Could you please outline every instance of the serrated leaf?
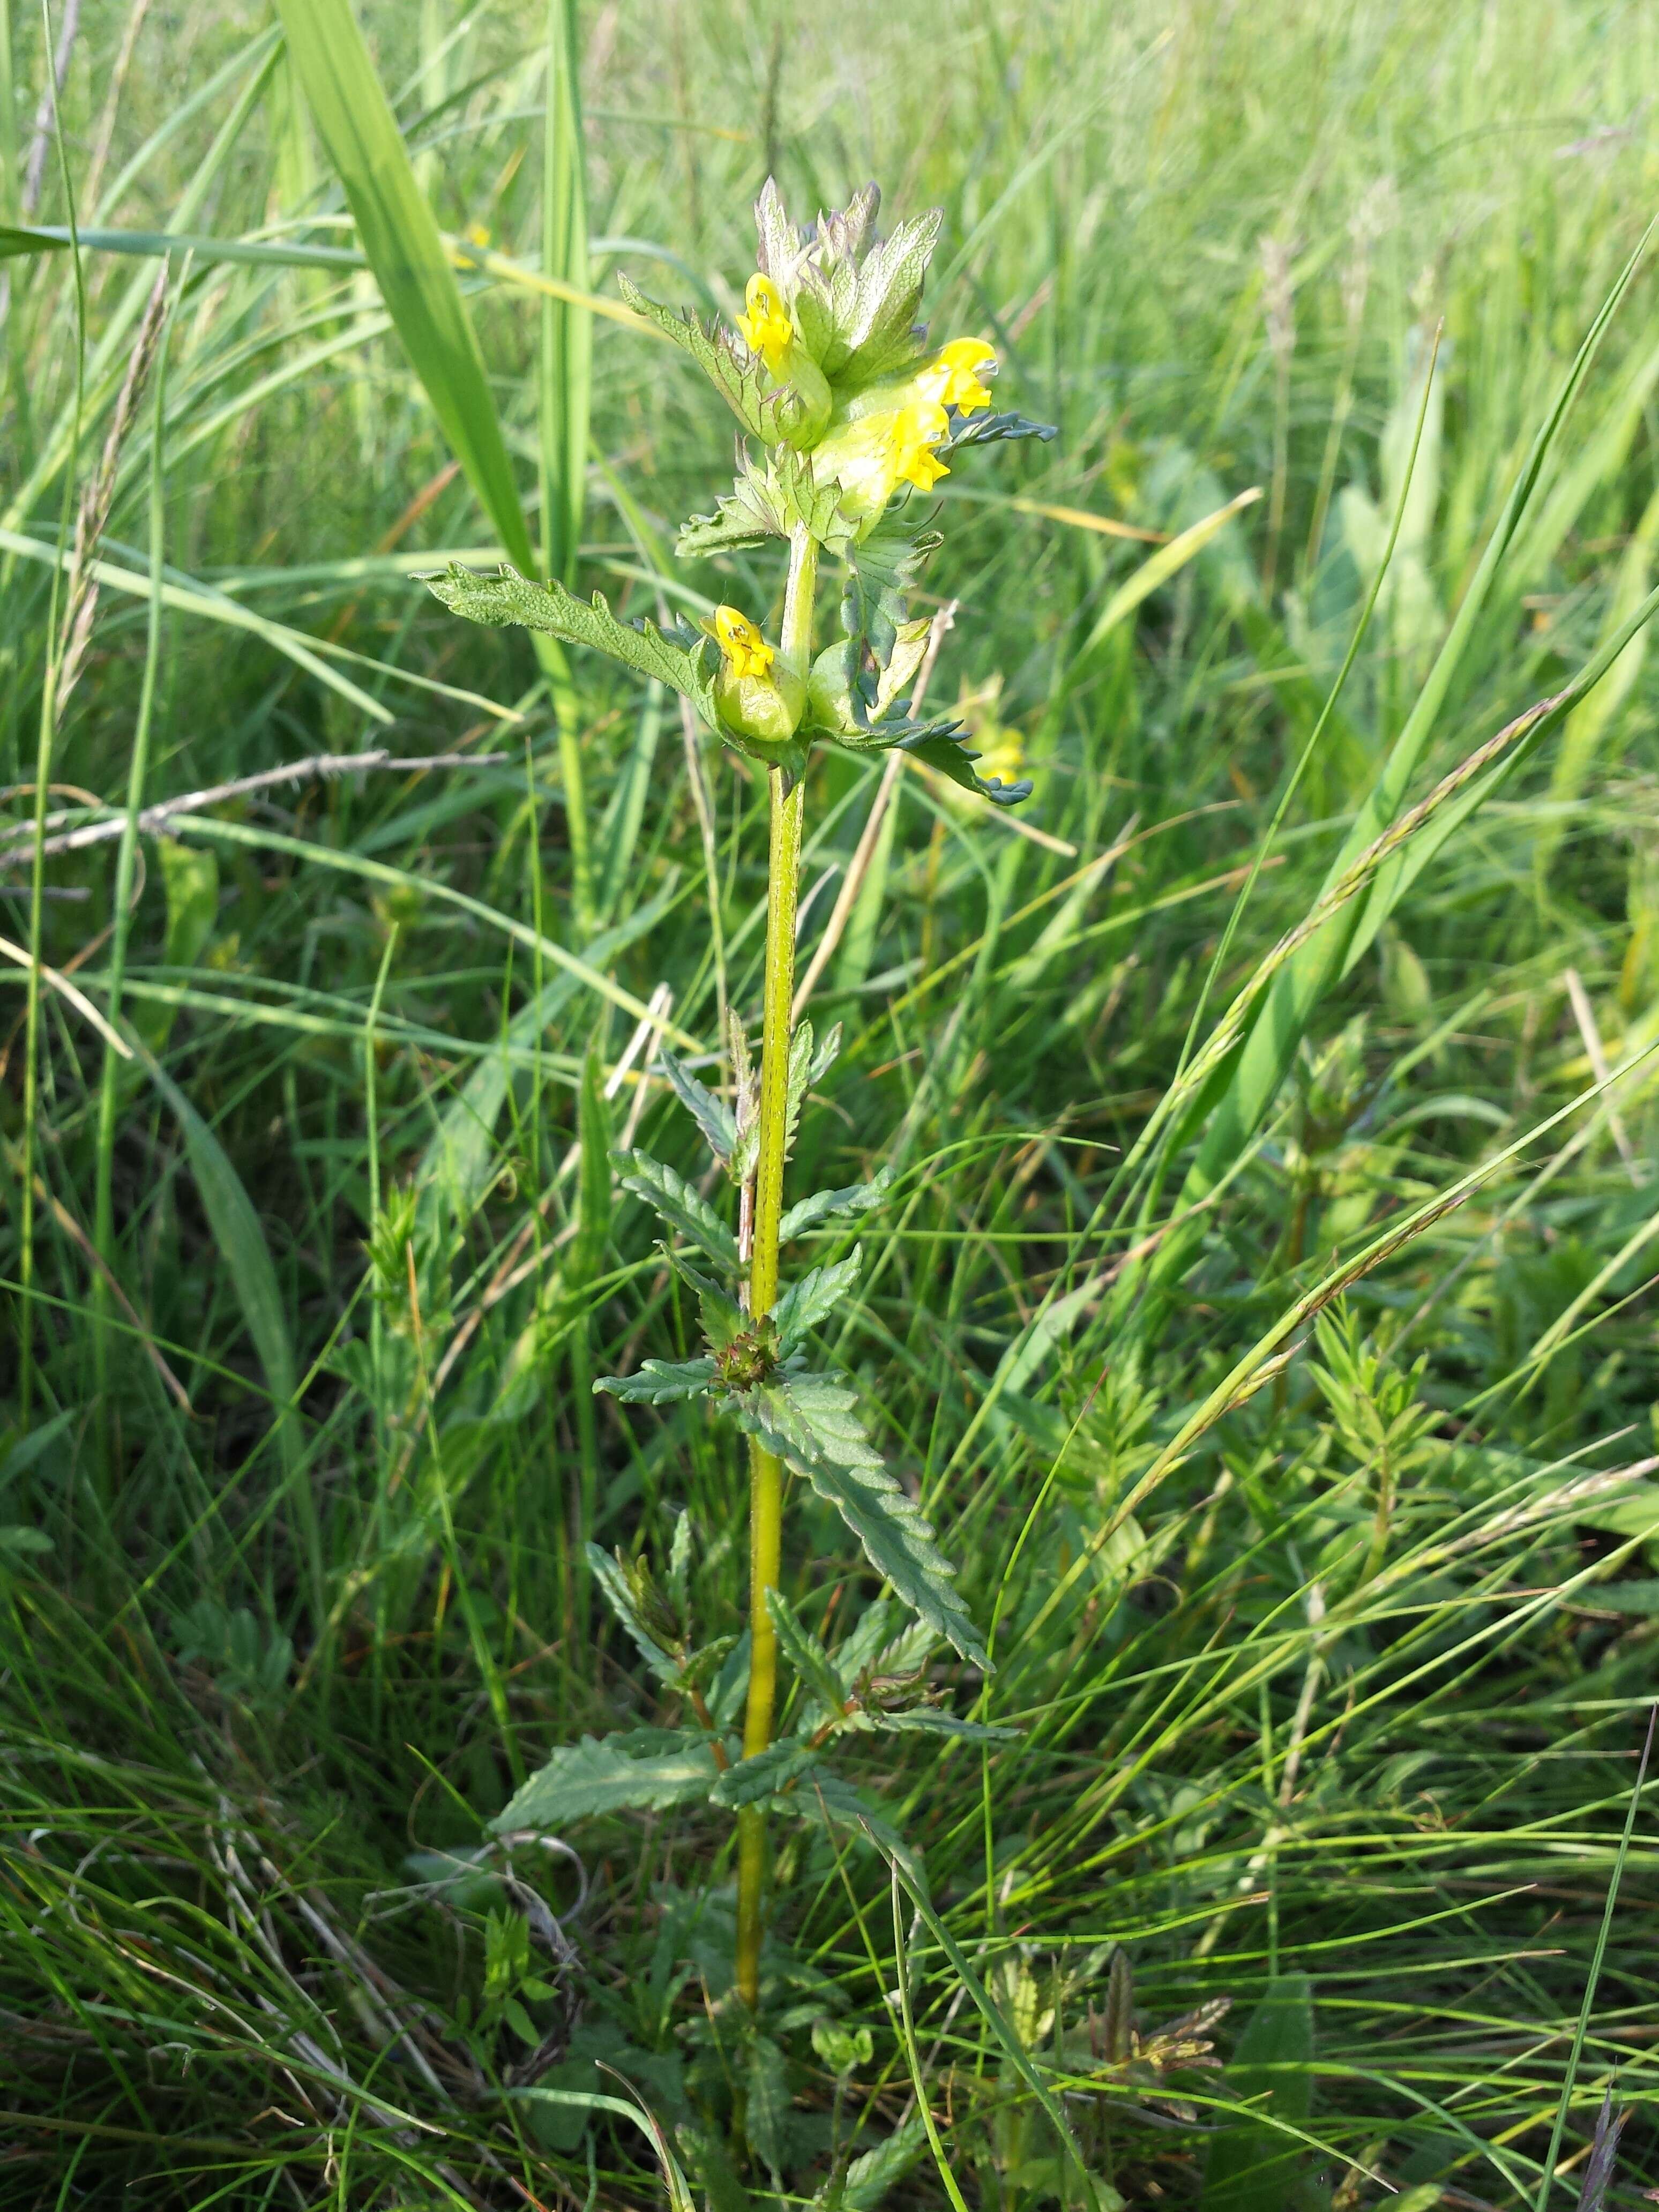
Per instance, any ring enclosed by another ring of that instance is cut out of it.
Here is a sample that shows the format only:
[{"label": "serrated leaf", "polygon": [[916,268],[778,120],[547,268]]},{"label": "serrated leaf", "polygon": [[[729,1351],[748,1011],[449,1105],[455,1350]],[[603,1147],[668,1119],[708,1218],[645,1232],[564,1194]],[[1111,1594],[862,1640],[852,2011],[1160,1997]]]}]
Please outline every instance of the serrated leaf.
[{"label": "serrated leaf", "polygon": [[860,1834],[888,1854],[904,1853],[903,1863],[913,1864],[897,1830],[874,1811],[854,1787],[821,1763],[787,1796],[772,1800],[773,1809],[817,1820]]},{"label": "serrated leaf", "polygon": [[971,765],[980,756],[959,738],[935,729],[924,729],[920,732],[898,738],[897,748],[909,753],[961,787],[1001,806],[1017,804],[1029,797],[1034,787],[1030,778],[1010,782],[981,778]]},{"label": "serrated leaf", "polygon": [[788,218],[776,181],[769,175],[753,207],[757,236],[757,267],[781,289],[791,275],[802,250],[799,232]]},{"label": "serrated leaf", "polygon": [[848,556],[848,578],[842,605],[842,623],[847,639],[845,668],[855,697],[866,653],[878,671],[886,667],[906,617],[907,596],[927,559],[944,541],[939,532],[907,525],[901,514],[890,511]]},{"label": "serrated leaf", "polygon": [[736,1118],[725,1102],[687,1071],[675,1055],[664,1048],[659,1054],[659,1064],[680,1100],[693,1116],[712,1151],[723,1163],[729,1160],[737,1140]]},{"label": "serrated leaf", "polygon": [[769,447],[789,436],[805,410],[805,404],[793,386],[786,384],[769,392],[763,364],[750,354],[733,333],[725,329],[706,330],[696,313],[676,312],[650,300],[623,274],[618,273],[618,285],[627,303],[696,362],[727,403],[744,428]]},{"label": "serrated leaf", "polygon": [[679,1231],[720,1265],[736,1272],[739,1263],[735,1237],[703,1197],[670,1167],[638,1151],[616,1152],[612,1157],[623,1187],[643,1199],[671,1228]]},{"label": "serrated leaf", "polygon": [[[927,2131],[920,2113],[914,2113],[880,2143],[849,2163],[839,2192],[840,2212],[876,2212],[885,2195],[918,2163],[927,2147]],[[827,2203],[827,2187],[814,2203]]]},{"label": "serrated leaf", "polygon": [[683,1255],[666,1246],[660,1246],[670,1264],[696,1295],[706,1340],[717,1355],[750,1328],[749,1317],[734,1298],[692,1265]]},{"label": "serrated leaf", "polygon": [[866,253],[860,268],[852,320],[844,335],[845,356],[832,369],[827,359],[824,368],[848,387],[856,389],[890,374],[919,357],[923,347],[923,334],[915,325],[924,280],[944,217],[937,210],[898,223],[890,234]]},{"label": "serrated leaf", "polygon": [[790,2100],[787,2063],[782,2049],[769,2037],[757,2033],[751,2038],[744,2074],[744,2133],[755,2154],[775,2179],[780,2176],[784,2160]]},{"label": "serrated leaf", "polygon": [[702,1395],[713,1388],[717,1372],[714,1361],[708,1357],[684,1362],[666,1362],[647,1358],[632,1376],[606,1376],[595,1379],[592,1388],[596,1393],[608,1394],[629,1402],[662,1403]]},{"label": "serrated leaf", "polygon": [[874,1452],[858,1416],[854,1394],[838,1376],[804,1374],[769,1382],[720,1401],[763,1445],[806,1477],[818,1494],[837,1508],[877,1573],[890,1583],[898,1596],[969,1660],[991,1672],[988,1654],[953,1587],[954,1570],[938,1547],[932,1526]]},{"label": "serrated leaf", "polygon": [[804,1626],[787,1600],[773,1587],[765,1592],[767,1604],[780,1644],[805,1690],[832,1713],[840,1713],[844,1696],[834,1664],[820,1639]]},{"label": "serrated leaf", "polygon": [[877,1733],[922,1733],[982,1743],[1018,1741],[1022,1732],[1015,1728],[970,1722],[935,1708],[922,1706],[890,1712],[866,1708],[861,1717]]},{"label": "serrated leaf", "polygon": [[719,496],[714,515],[695,515],[681,526],[675,550],[680,557],[695,558],[757,546],[769,538],[788,538],[798,524],[832,552],[844,552],[852,544],[857,526],[841,512],[839,486],[833,481],[817,483],[807,460],[787,446],[775,447],[763,469],[745,459],[730,494]]},{"label": "serrated leaf", "polygon": [[892,1170],[884,1165],[871,1182],[815,1193],[787,1209],[780,1222],[779,1234],[781,1242],[798,1236],[824,1221],[841,1216],[860,1214],[873,1208],[884,1198],[892,1181]]},{"label": "serrated leaf", "polygon": [[669,639],[652,622],[628,623],[614,616],[602,595],[596,592],[591,602],[574,596],[556,580],[543,584],[526,578],[504,562],[495,575],[480,575],[453,562],[445,571],[422,577],[434,596],[458,615],[490,627],[520,626],[557,637],[568,644],[587,647],[686,696],[712,724],[715,720],[713,700],[712,643],[689,648]]},{"label": "serrated leaf", "polygon": [[1049,443],[1059,435],[1055,426],[1037,422],[1014,411],[957,416],[948,437],[938,450],[951,453],[975,444],[1034,439]]},{"label": "serrated leaf", "polygon": [[814,1269],[787,1287],[773,1309],[772,1318],[779,1334],[781,1355],[787,1358],[836,1307],[856,1282],[861,1269],[861,1248],[855,1247],[851,1254],[839,1261]]},{"label": "serrated leaf", "polygon": [[494,1833],[520,1828],[544,1828],[558,1833],[576,1821],[628,1809],[659,1809],[705,1799],[718,1770],[707,1742],[686,1732],[642,1729],[601,1740],[584,1736],[578,1744],[561,1747],[514,1795],[503,1812],[488,1825]]},{"label": "serrated leaf", "polygon": [[627,304],[696,362],[726,400],[745,430],[769,442],[779,435],[776,393],[769,398],[760,365],[741,356],[736,335],[723,330],[711,335],[694,313],[674,311],[650,299],[623,273],[618,273],[618,286]]},{"label": "serrated leaf", "polygon": [[645,1625],[634,1601],[633,1595],[616,1559],[591,1541],[584,1547],[588,1564],[614,1613],[653,1674],[663,1682],[672,1686],[678,1681],[681,1671],[678,1656],[659,1643]]},{"label": "serrated leaf", "polygon": [[720,1774],[709,1792],[710,1802],[730,1810],[768,1801],[795,1783],[817,1763],[817,1755],[811,1747],[793,1737],[779,1740],[753,1756],[741,1759]]},{"label": "serrated leaf", "polygon": [[808,1086],[816,1084],[829,1072],[840,1054],[842,1041],[842,1024],[838,1021],[833,1024],[812,1054],[808,1069]]},{"label": "serrated leaf", "polygon": [[786,1127],[784,1146],[785,1158],[792,1152],[798,1130],[800,1111],[806,1095],[813,1055],[813,1031],[810,1021],[803,1019],[797,1024],[790,1038],[786,1084]]}]

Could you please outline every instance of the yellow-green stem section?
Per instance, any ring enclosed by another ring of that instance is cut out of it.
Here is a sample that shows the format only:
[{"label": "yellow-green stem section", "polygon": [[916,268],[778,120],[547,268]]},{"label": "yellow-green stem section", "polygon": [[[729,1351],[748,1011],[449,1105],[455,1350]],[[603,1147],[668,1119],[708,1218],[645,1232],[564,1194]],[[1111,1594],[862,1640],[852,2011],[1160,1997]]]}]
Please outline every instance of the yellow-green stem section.
[{"label": "yellow-green stem section", "polygon": [[[805,786],[799,781],[786,793],[783,770],[770,769],[770,836],[758,1151],[750,1283],[750,1312],[757,1319],[769,1313],[777,1297],[779,1227],[782,1209],[798,886]],[[765,1593],[778,1581],[781,1534],[782,1468],[779,1460],[750,1439],[750,1666],[744,1737],[745,1759],[767,1749],[771,1739],[776,1692],[776,1644]],[[755,1805],[739,1812],[736,1977],[739,1994],[751,2008],[757,2004],[765,1863],[765,1814]],[[802,670],[810,665],[817,546],[799,529],[794,536],[781,639],[781,650]]]}]

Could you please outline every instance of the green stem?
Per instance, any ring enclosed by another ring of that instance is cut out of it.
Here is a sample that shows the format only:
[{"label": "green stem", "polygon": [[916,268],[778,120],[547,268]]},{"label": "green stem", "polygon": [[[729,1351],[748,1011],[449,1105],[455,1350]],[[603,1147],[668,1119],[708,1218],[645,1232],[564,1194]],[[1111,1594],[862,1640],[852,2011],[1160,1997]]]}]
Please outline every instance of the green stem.
[{"label": "green stem", "polygon": [[[749,1307],[757,1320],[771,1311],[778,1293],[778,1250],[787,1134],[787,1086],[804,787],[775,767],[769,771],[770,835],[759,1131]],[[782,1464],[750,1439],[750,1667],[744,1737],[745,1759],[765,1750],[772,1740],[778,1657],[765,1592],[776,1584],[781,1550]],[[764,1812],[756,1805],[739,1813],[736,1977],[738,1992],[752,2011],[757,2004],[765,1863]],[[817,546],[798,527],[792,538],[790,567],[781,637],[781,651],[803,670],[810,665]]]}]

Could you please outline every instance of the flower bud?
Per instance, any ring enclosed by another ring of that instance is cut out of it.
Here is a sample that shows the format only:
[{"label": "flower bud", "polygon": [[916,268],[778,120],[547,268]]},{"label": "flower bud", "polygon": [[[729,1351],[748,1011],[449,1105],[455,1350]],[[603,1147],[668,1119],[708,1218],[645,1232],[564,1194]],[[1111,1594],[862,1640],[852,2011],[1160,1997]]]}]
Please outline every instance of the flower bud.
[{"label": "flower bud", "polygon": [[716,609],[713,628],[723,657],[714,685],[715,707],[721,720],[733,732],[763,744],[784,744],[793,737],[806,708],[807,684],[793,665],[764,641],[758,629],[736,609],[724,605]]}]

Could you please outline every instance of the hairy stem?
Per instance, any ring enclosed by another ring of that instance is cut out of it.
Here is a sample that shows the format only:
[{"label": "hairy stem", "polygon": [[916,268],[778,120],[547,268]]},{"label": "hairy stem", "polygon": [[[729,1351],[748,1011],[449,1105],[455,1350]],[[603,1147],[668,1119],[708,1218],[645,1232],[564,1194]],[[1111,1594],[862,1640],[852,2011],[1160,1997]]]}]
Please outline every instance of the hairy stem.
[{"label": "hairy stem", "polygon": [[[772,1309],[778,1293],[778,1249],[787,1131],[787,1084],[794,978],[795,927],[805,787],[798,781],[787,789],[783,769],[770,769],[770,838],[758,1149],[750,1279],[750,1312],[757,1321]],[[779,1460],[750,1440],[750,1667],[744,1738],[745,1759],[765,1750],[771,1741],[776,1690],[776,1646],[765,1592],[777,1583],[781,1538],[782,1469]],[[739,1813],[736,1973],[739,1994],[752,2009],[758,1999],[765,1851],[764,1814],[757,1805]],[[803,671],[810,665],[817,547],[799,527],[793,536],[780,649]]]}]

